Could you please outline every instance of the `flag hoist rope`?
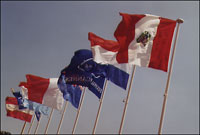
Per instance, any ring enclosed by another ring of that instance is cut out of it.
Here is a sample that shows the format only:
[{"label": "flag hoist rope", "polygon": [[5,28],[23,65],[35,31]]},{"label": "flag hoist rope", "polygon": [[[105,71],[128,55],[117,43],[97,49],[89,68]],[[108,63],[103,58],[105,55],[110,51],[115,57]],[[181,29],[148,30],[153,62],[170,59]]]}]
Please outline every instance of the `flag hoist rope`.
[{"label": "flag hoist rope", "polygon": [[61,126],[64,116],[68,103],[68,101],[66,101],[65,105],[61,118],[57,131],[57,133],[58,135],[61,127]]},{"label": "flag hoist rope", "polygon": [[160,121],[159,127],[158,134],[161,134],[162,130],[163,122],[165,111],[167,99],[168,94],[168,90],[170,82],[170,80],[172,69],[173,61],[176,47],[176,43],[178,35],[179,30],[179,26],[182,22],[183,24],[183,19],[180,19],[180,18],[176,20],[178,24],[175,37],[173,49],[171,58],[169,70],[168,75],[166,86],[164,96],[162,110]]},{"label": "flag hoist rope", "polygon": [[49,124],[51,120],[53,112],[53,108],[52,108],[49,119],[48,120],[47,127],[46,125],[45,133],[43,134],[47,134]]},{"label": "flag hoist rope", "polygon": [[86,89],[86,86],[83,90],[82,98],[81,99],[80,104],[78,108],[76,117],[72,131],[72,134],[74,134],[78,120],[81,108],[83,101]]},{"label": "flag hoist rope", "polygon": [[131,91],[131,88],[134,76],[136,68],[136,67],[134,64],[131,78],[129,85],[127,96],[125,102],[124,110],[123,113],[120,126],[119,130],[119,134],[123,133],[122,132],[123,124],[124,124],[124,120],[126,113],[127,108],[130,95]]},{"label": "flag hoist rope", "polygon": [[104,87],[103,92],[100,99],[100,102],[97,114],[94,126],[92,134],[95,134],[96,127],[98,120],[101,109],[102,104],[105,91],[107,86],[107,80],[108,82],[107,78],[104,84]]},{"label": "flag hoist rope", "polygon": [[28,130],[28,133],[26,134],[29,134],[32,127],[32,125],[34,121],[36,116],[34,114],[34,116],[31,122],[30,126]]}]

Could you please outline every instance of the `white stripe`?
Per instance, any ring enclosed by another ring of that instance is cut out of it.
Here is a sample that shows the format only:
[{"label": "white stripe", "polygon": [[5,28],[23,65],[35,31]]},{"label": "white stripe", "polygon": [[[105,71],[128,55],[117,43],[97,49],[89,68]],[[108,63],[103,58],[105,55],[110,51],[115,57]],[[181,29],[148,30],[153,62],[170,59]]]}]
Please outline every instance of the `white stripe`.
[{"label": "white stripe", "polygon": [[93,55],[93,60],[97,62],[98,63],[105,64],[109,63],[111,64],[115,64],[117,63],[116,58],[116,56],[117,52],[113,52],[106,50],[100,46],[96,45],[94,46],[91,47],[91,48]]},{"label": "white stripe", "polygon": [[45,106],[49,106],[55,109],[61,110],[64,102],[63,95],[61,91],[59,89],[57,85],[58,78],[51,78],[49,79],[50,81],[49,85],[44,95],[42,104],[47,105]]},{"label": "white stripe", "polygon": [[[134,40],[130,43],[128,50],[128,60],[130,64],[141,66],[148,66],[150,61],[151,53],[154,37],[156,36],[157,28],[160,22],[160,20],[158,16],[150,15],[146,15],[146,17],[144,17],[136,23],[135,30],[135,36]],[[144,31],[148,31],[151,35],[151,37],[150,39],[145,46],[141,43],[137,43],[137,39]]]},{"label": "white stripe", "polygon": [[28,99],[28,89],[23,86],[21,86],[21,89],[23,98]]},{"label": "white stripe", "polygon": [[120,69],[130,74],[132,69],[132,65],[128,64],[129,63],[118,64],[118,62],[116,60],[116,53],[118,52],[113,52],[106,50],[103,48],[97,45],[96,45],[92,47],[91,48],[93,55],[93,60],[98,63],[103,64],[111,64]]},{"label": "white stripe", "polygon": [[28,114],[33,115],[34,113],[34,111],[27,109],[19,109],[18,105],[10,104],[6,104],[6,109],[12,111],[17,111],[15,110]]}]

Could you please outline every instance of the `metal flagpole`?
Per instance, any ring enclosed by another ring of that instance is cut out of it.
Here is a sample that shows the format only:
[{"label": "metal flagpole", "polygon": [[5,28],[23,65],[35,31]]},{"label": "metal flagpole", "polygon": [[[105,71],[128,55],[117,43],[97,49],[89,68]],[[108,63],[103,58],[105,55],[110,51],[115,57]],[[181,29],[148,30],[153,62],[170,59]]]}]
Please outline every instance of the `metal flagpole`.
[{"label": "metal flagpole", "polygon": [[81,99],[80,104],[78,108],[76,117],[75,122],[73,127],[72,134],[74,134],[77,123],[79,116],[79,115],[83,101],[86,89],[86,86],[83,90],[82,98]]},{"label": "metal flagpole", "polygon": [[35,114],[30,125],[30,126],[28,130],[28,134],[29,134],[32,127],[33,121],[34,123],[35,116]]},{"label": "metal flagpole", "polygon": [[52,108],[49,119],[48,120],[47,127],[46,125],[45,133],[43,134],[47,134],[48,127],[52,117],[53,112],[53,108]]},{"label": "metal flagpole", "polygon": [[60,122],[58,127],[57,134],[59,134],[60,129],[62,122],[62,121],[64,117],[65,112],[68,104],[68,101],[66,101],[64,109],[62,115]]},{"label": "metal flagpole", "polygon": [[161,116],[160,121],[159,127],[158,134],[161,134],[162,130],[163,122],[165,111],[167,99],[168,93],[168,91],[170,80],[172,70],[172,66],[175,52],[176,46],[177,36],[178,38],[179,26],[182,22],[183,24],[183,20],[179,18],[179,19],[176,20],[178,24],[176,33],[175,38],[174,44],[173,48],[172,55],[171,59],[170,64],[168,75],[166,86],[165,90],[163,103]]},{"label": "metal flagpole", "polygon": [[34,134],[36,134],[39,126],[42,115],[41,114],[39,121],[37,123],[36,130],[35,128]]},{"label": "metal flagpole", "polygon": [[136,67],[134,64],[131,78],[129,85],[127,96],[125,102],[124,110],[123,113],[120,126],[119,133],[120,135],[122,132],[122,131],[124,120],[126,113],[127,108],[130,95],[131,91],[131,87],[133,82],[134,73],[135,74]]},{"label": "metal flagpole", "polygon": [[94,126],[92,134],[95,134],[95,132],[98,120],[101,109],[101,108],[103,101],[105,91],[107,86],[107,81],[109,80],[106,79],[104,86],[103,92],[100,99],[100,102],[97,114]]},{"label": "metal flagpole", "polygon": [[26,122],[25,120],[23,127],[21,131],[21,134],[23,134],[26,124]]}]

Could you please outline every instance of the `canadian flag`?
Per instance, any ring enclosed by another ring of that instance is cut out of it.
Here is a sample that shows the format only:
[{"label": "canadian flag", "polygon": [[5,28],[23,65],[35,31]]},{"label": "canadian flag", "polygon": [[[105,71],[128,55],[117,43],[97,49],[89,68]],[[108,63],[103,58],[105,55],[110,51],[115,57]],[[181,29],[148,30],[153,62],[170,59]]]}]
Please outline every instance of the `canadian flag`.
[{"label": "canadian flag", "polygon": [[167,72],[168,67],[168,63],[171,45],[172,40],[174,31],[176,25],[176,21],[149,14],[141,15],[120,13],[122,20],[119,24],[114,34],[117,41],[106,40],[90,32],[89,31],[88,37],[91,43],[91,47],[93,55],[94,60],[98,63],[107,64],[113,64],[128,63],[134,65],[145,67],[149,67],[161,70]]},{"label": "canadian flag", "polygon": [[20,82],[19,87],[21,87],[21,88],[24,98],[26,98],[32,101],[45,105],[49,107],[51,107],[58,110],[61,110],[64,102],[63,95],[59,89],[57,85],[58,78],[44,78],[37,76],[29,74],[26,75],[27,81],[28,82]]}]

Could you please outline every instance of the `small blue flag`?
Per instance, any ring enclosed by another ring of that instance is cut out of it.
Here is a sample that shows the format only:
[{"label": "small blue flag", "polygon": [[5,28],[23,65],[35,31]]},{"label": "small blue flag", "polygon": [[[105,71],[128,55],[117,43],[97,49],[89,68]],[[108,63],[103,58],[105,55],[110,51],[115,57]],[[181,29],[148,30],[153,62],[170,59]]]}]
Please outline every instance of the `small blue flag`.
[{"label": "small blue flag", "polygon": [[68,101],[71,102],[72,105],[76,108],[78,108],[81,96],[82,91],[80,87],[81,86],[76,85],[66,84],[65,77],[65,75],[61,74],[58,80],[58,86],[61,91],[63,94],[63,98]]},{"label": "small blue flag", "polygon": [[26,109],[27,108],[27,104],[25,104],[25,101],[20,92],[12,92],[13,94],[16,98],[18,103],[19,109]]},{"label": "small blue flag", "polygon": [[41,113],[39,111],[35,111],[35,114],[38,121],[40,120]]}]

